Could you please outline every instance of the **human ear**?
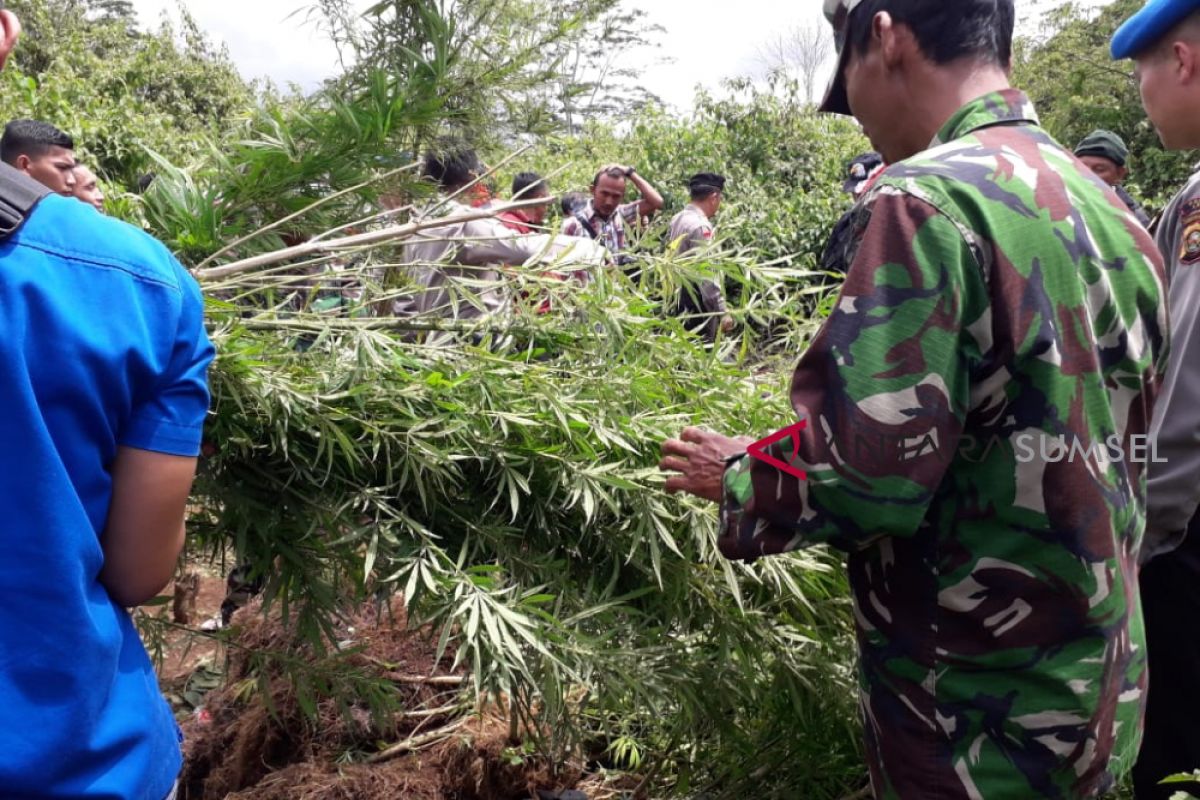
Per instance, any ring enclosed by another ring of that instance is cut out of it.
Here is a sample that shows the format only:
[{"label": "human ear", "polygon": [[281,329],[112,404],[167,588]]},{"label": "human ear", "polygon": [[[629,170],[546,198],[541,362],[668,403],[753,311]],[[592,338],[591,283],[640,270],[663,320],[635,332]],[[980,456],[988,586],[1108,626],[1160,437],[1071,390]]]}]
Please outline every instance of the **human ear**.
[{"label": "human ear", "polygon": [[889,67],[895,67],[902,59],[902,44],[900,32],[897,28],[889,12],[881,12],[876,14],[872,22],[872,38],[878,42],[881,56],[885,65]]},{"label": "human ear", "polygon": [[1181,84],[1186,85],[1195,80],[1197,76],[1197,53],[1195,48],[1192,44],[1182,41],[1173,43],[1172,50],[1172,56],[1175,62],[1175,70]]}]

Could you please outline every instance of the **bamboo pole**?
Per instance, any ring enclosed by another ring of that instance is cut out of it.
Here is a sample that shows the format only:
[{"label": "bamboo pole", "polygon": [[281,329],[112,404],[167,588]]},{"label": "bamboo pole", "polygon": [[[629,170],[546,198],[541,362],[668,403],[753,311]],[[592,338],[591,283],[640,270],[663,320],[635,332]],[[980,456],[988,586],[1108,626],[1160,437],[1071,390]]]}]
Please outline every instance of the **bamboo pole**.
[{"label": "bamboo pole", "polygon": [[193,273],[197,279],[203,281],[247,272],[256,268],[324,252],[351,249],[407,237],[424,230],[493,217],[502,212],[551,203],[558,198],[550,197],[511,203],[465,214],[435,218],[360,234],[323,241],[312,241],[219,266],[197,270]]},{"label": "bamboo pole", "polygon": [[402,172],[414,169],[420,166],[420,161],[377,175],[364,182],[319,199],[296,212],[237,239],[206,258],[197,267],[202,268],[238,246],[295,219],[320,206],[337,198],[353,192]]}]

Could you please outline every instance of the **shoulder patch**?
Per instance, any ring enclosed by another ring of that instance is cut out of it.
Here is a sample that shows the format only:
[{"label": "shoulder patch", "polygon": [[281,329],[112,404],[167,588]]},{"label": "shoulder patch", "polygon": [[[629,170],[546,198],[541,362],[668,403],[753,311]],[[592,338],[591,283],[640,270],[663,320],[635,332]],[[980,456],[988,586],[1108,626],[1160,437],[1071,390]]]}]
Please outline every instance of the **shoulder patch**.
[{"label": "shoulder patch", "polygon": [[1200,198],[1193,198],[1182,204],[1179,211],[1181,234],[1180,249],[1178,257],[1180,262],[1184,264],[1194,264],[1200,261]]}]

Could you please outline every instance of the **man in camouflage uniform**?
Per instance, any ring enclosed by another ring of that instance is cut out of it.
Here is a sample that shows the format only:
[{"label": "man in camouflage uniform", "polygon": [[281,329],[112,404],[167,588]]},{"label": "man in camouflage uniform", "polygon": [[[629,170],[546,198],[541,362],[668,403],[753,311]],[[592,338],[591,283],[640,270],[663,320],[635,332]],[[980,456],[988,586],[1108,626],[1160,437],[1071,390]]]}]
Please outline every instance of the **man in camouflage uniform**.
[{"label": "man in camouflage uniform", "polygon": [[[1198,786],[1158,786],[1162,778],[1200,768],[1200,700],[1195,687],[1200,674],[1200,642],[1191,634],[1200,615],[1200,450],[1200,372],[1196,367],[1200,350],[1200,180],[1197,173],[1173,199],[1161,217],[1155,238],[1167,264],[1172,328],[1170,362],[1151,431],[1160,460],[1149,465],[1147,519],[1140,592],[1145,614],[1150,677],[1144,744],[1133,774],[1137,800],[1168,800],[1180,788],[1199,795]],[[1149,4],[1121,27],[1111,42],[1114,58],[1133,58],[1147,114],[1167,149],[1200,148],[1200,85],[1196,69],[1200,63],[1200,0],[1162,0]]]},{"label": "man in camouflage uniform", "polygon": [[1129,153],[1127,145],[1121,137],[1110,131],[1100,129],[1093,132],[1079,142],[1074,151],[1075,155],[1103,180],[1112,187],[1114,191],[1143,225],[1148,227],[1151,221],[1148,215],[1122,185],[1129,172],[1127,164]]},{"label": "man in camouflage uniform", "polygon": [[[680,255],[710,246],[716,232],[712,222],[719,211],[723,198],[726,181],[724,176],[713,173],[698,173],[690,178],[688,183],[691,202],[671,219],[668,232],[669,247]],[[734,319],[727,314],[723,287],[711,280],[703,280],[698,287],[686,287],[680,295],[677,311],[682,316],[703,316],[698,329],[709,342],[715,340],[719,331],[732,332],[734,325]]]},{"label": "man in camouflage uniform", "polygon": [[825,542],[847,552],[857,627],[865,739],[874,794],[890,800],[1017,800],[1095,797],[1110,789],[1137,750],[1145,682],[1142,623],[1137,596],[1137,557],[1145,519],[1144,439],[1166,358],[1163,264],[1146,232],[1100,180],[1042,130],[1027,97],[1007,85],[1014,11],[1011,0],[826,0],[826,15],[834,24],[841,62],[823,109],[857,116],[889,167],[859,204],[840,302],[794,370],[790,400],[805,426],[764,450],[782,469],[747,451],[747,443],[694,428],[664,445],[667,488],[722,502],[720,548],[727,557],[746,560]]}]

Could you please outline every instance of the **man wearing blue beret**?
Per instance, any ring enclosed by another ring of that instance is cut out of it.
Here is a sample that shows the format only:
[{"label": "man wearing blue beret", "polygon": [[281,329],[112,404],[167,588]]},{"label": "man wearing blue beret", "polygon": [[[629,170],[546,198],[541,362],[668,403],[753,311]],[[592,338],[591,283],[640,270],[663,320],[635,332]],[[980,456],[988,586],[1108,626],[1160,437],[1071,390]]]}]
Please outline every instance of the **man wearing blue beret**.
[{"label": "man wearing blue beret", "polygon": [[[1193,176],[1165,210],[1155,238],[1168,268],[1170,285],[1171,349],[1168,371],[1155,407],[1151,436],[1158,456],[1149,466],[1147,516],[1141,585],[1149,664],[1149,692],[1143,746],[1133,775],[1137,800],[1165,800],[1180,788],[1157,785],[1166,776],[1200,769],[1200,698],[1194,688],[1200,673],[1200,639],[1191,634],[1200,612],[1200,484],[1196,478],[1200,465],[1200,174]],[[1111,47],[1114,59],[1133,59],[1145,110],[1166,148],[1178,150],[1200,148],[1200,44],[1200,0],[1152,0],[1117,30]]]}]

